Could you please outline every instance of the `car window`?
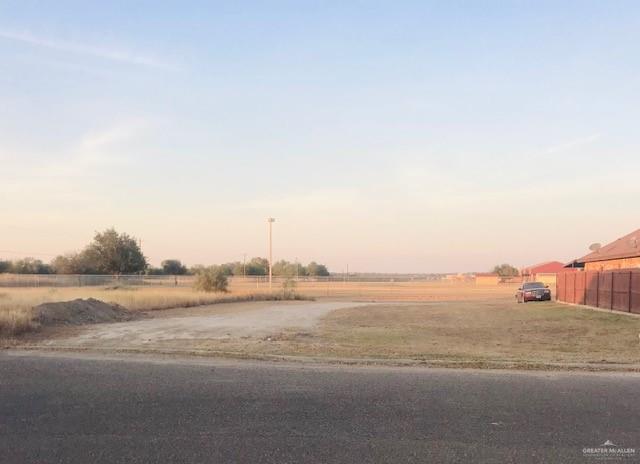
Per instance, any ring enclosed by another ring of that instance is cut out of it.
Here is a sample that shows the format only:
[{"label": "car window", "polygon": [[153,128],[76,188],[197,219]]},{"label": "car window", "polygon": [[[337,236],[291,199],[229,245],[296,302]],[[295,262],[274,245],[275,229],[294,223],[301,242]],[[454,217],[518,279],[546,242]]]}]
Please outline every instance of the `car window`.
[{"label": "car window", "polygon": [[523,286],[524,289],[528,289],[545,288],[545,285],[539,282],[532,282],[528,283],[525,283]]}]

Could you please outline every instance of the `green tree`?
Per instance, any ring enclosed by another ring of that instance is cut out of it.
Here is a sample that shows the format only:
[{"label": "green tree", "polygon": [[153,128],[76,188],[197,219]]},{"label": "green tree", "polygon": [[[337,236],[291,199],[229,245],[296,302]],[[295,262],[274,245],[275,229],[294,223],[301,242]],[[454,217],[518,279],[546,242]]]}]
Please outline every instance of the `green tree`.
[{"label": "green tree", "polygon": [[169,259],[162,261],[161,266],[164,273],[168,275],[183,275],[187,273],[187,267],[183,265],[181,261],[176,259]]},{"label": "green tree", "polygon": [[153,276],[164,275],[168,275],[162,267],[147,267],[146,271],[145,269],[145,274],[148,275]]},{"label": "green tree", "polygon": [[83,259],[87,259],[91,266],[100,273],[111,274],[117,274],[136,273],[144,271],[147,267],[147,262],[136,240],[125,233],[119,234],[115,229],[111,228],[101,233],[96,233],[92,243],[82,252]]},{"label": "green tree", "polygon": [[305,276],[307,272],[304,266],[299,263],[292,263],[285,260],[281,260],[273,264],[273,274],[277,276],[290,277],[288,278],[299,276]]},{"label": "green tree", "polygon": [[89,254],[84,251],[80,253],[72,253],[56,257],[51,264],[53,271],[58,274],[99,274],[105,272],[98,269],[98,264],[94,258]]},{"label": "green tree", "polygon": [[52,260],[51,267],[56,274],[94,274],[98,272],[93,269],[91,269],[86,260],[84,255],[79,253],[69,253],[71,254],[61,255]]},{"label": "green tree", "polygon": [[506,263],[494,266],[492,272],[497,274],[501,277],[509,277],[518,276],[519,272],[517,268],[509,264]]},{"label": "green tree", "polygon": [[75,261],[77,258],[77,254],[70,254],[68,255],[62,255],[58,256],[52,260],[51,265],[53,271],[57,274],[75,274],[75,268],[76,270]]},{"label": "green tree", "polygon": [[219,266],[212,266],[204,268],[198,269],[194,285],[194,288],[199,291],[210,292],[227,292],[228,280],[224,270]]},{"label": "green tree", "polygon": [[281,260],[274,263],[272,269],[273,275],[278,276],[282,276],[291,277],[295,271],[292,267],[291,263],[285,260]]},{"label": "green tree", "polygon": [[264,275],[268,274],[268,260],[264,258],[255,257],[250,260],[246,265],[246,275]]},{"label": "green tree", "polygon": [[237,261],[229,264],[232,268],[232,274],[235,276],[243,276],[243,274],[246,270],[246,263],[244,266],[242,262]]},{"label": "green tree", "polygon": [[28,257],[15,261],[11,264],[10,271],[17,274],[50,274],[52,271],[51,266],[42,262],[41,260]]},{"label": "green tree", "polygon": [[326,266],[321,264],[319,264],[314,261],[311,261],[306,267],[307,274],[310,276],[329,276],[330,274]]},{"label": "green tree", "polygon": [[293,265],[294,273],[295,275],[300,276],[305,276],[307,275],[307,271],[306,267],[299,263],[294,263]]},{"label": "green tree", "polygon": [[231,263],[226,263],[218,266],[220,271],[226,276],[228,277],[234,275],[233,270],[233,264]]},{"label": "green tree", "polygon": [[0,260],[0,273],[6,273],[11,271],[11,262],[9,261]]}]

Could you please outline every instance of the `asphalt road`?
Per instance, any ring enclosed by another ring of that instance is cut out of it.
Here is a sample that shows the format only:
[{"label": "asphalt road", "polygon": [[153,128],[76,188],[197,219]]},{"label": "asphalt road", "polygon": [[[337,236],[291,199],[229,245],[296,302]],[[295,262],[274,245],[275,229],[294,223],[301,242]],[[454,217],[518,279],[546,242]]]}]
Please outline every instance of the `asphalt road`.
[{"label": "asphalt road", "polygon": [[583,448],[598,446],[607,440],[626,448],[637,448],[638,454],[621,458],[621,462],[640,462],[640,376],[627,374],[534,373],[405,368],[368,368],[290,365],[214,360],[144,358],[102,358],[28,355],[0,353],[0,463],[184,463],[415,462],[515,462],[601,462],[583,455]]}]

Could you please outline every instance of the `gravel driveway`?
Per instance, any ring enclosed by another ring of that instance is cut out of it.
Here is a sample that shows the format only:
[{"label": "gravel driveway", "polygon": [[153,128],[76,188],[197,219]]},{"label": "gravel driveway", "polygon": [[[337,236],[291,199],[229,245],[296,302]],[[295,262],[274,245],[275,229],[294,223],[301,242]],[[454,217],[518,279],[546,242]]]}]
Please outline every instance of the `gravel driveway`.
[{"label": "gravel driveway", "polygon": [[[309,330],[317,324],[320,318],[334,310],[365,305],[370,303],[336,302],[255,302],[253,303],[235,303],[202,307],[197,308],[194,315],[181,316],[179,310],[171,310],[171,316],[167,317],[160,312],[152,313],[152,318],[141,320],[88,326],[68,337],[59,337],[42,342],[41,346],[89,348],[141,348],[169,342],[183,341],[187,344],[201,340],[247,339],[267,337],[285,330]],[[186,309],[183,311],[188,314],[195,311]]]}]

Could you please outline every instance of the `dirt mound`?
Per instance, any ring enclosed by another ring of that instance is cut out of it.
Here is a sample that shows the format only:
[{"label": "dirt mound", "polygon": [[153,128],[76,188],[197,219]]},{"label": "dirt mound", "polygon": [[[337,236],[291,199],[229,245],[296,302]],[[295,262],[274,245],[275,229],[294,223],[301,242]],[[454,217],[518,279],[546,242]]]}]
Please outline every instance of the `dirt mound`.
[{"label": "dirt mound", "polygon": [[39,305],[34,308],[34,314],[36,319],[43,325],[57,325],[61,324],[70,325],[77,325],[99,323],[124,321],[133,319],[132,314],[125,308],[116,304],[109,304],[93,298],[87,299],[78,299],[71,301],[46,303]]}]

